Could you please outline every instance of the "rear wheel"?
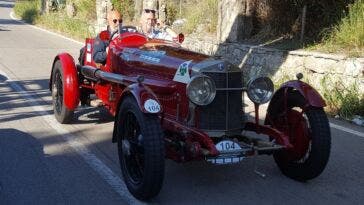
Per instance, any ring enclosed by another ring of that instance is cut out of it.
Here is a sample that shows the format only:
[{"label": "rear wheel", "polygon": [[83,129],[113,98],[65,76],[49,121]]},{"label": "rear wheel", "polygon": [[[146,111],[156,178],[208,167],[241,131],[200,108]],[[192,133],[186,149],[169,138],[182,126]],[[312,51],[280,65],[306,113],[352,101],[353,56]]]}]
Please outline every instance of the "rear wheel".
[{"label": "rear wheel", "polygon": [[159,118],[155,115],[145,114],[141,112],[135,100],[131,97],[127,97],[121,105],[117,120],[118,151],[120,164],[126,185],[133,196],[141,200],[147,200],[155,196],[159,193],[163,183],[165,162],[165,152],[164,141]]},{"label": "rear wheel", "polygon": [[63,124],[69,123],[73,118],[74,113],[73,110],[69,110],[65,105],[64,102],[64,98],[66,94],[65,92],[64,94],[63,77],[63,73],[62,66],[60,62],[61,61],[56,61],[54,65],[53,71],[52,74],[52,97],[54,114],[57,121]]},{"label": "rear wheel", "polygon": [[283,150],[275,153],[274,156],[275,161],[283,174],[293,179],[300,181],[304,181],[312,179],[320,175],[323,171],[329,159],[331,143],[331,137],[329,123],[326,115],[322,108],[307,106],[305,100],[301,94],[297,92],[291,92],[287,97],[287,111],[283,106],[285,103],[283,98],[278,100],[270,107],[268,121],[265,122],[289,136],[289,140],[293,147],[292,149]]}]

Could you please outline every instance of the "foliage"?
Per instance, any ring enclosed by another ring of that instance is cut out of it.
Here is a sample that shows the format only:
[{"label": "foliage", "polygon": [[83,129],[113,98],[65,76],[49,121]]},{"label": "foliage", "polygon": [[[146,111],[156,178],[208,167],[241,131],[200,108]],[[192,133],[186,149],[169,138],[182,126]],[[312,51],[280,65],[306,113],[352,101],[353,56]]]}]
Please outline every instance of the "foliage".
[{"label": "foliage", "polygon": [[327,106],[328,111],[333,114],[337,114],[342,117],[346,119],[351,119],[355,115],[359,115],[364,116],[364,95],[360,95],[358,83],[356,82],[348,86],[345,86],[342,81],[337,81],[335,82],[327,76],[322,79],[321,84],[323,96],[326,100]]},{"label": "foliage", "polygon": [[76,8],[78,18],[87,20],[91,21],[92,20],[96,20],[96,0],[69,0],[66,2],[73,2]]},{"label": "foliage", "polygon": [[48,28],[67,35],[71,37],[76,38],[83,41],[85,38],[95,36],[95,34],[88,28],[90,27],[89,23],[84,20],[76,18],[71,18],[67,17],[67,15],[62,12],[53,12],[55,13],[51,13],[43,15],[38,19],[37,24],[44,26]]},{"label": "foliage", "polygon": [[167,24],[172,24],[177,18],[178,17],[182,18],[179,16],[178,9],[177,5],[172,2],[171,0],[167,0],[166,5],[167,20]]},{"label": "foliage", "polygon": [[364,0],[358,0],[353,4],[349,5],[349,11],[347,15],[336,25],[333,28],[324,39],[324,48],[329,51],[335,51],[345,49],[343,50],[348,51],[350,56],[364,56]]},{"label": "foliage", "polygon": [[123,15],[123,19],[126,20],[132,21],[134,17],[135,13],[135,9],[134,0],[111,0],[111,1],[115,8],[117,10]]},{"label": "foliage", "polygon": [[167,1],[167,12],[168,18],[172,19],[176,17],[182,18],[186,18],[187,21],[184,26],[183,31],[185,33],[191,33],[196,30],[199,26],[203,26],[204,31],[212,33],[216,31],[217,22],[218,18],[218,0],[194,0],[184,3],[182,6],[180,15],[177,15],[180,7],[179,3],[175,1]]},{"label": "foliage", "polygon": [[29,23],[34,23],[37,19],[39,16],[40,5],[40,1],[36,0],[31,0],[27,1],[17,1],[14,7],[14,11],[17,16]]},{"label": "foliage", "polygon": [[347,11],[347,5],[355,0],[352,0],[291,0],[279,1],[273,0],[250,0],[250,5],[253,15],[254,30],[253,35],[263,33],[267,36],[271,36],[276,37],[277,35],[288,34],[295,36],[300,34],[302,23],[302,12],[305,5],[307,8],[305,23],[305,36],[313,40],[317,40],[321,38],[320,33],[321,30],[337,23],[345,12]]},{"label": "foliage", "polygon": [[[93,36],[95,35],[89,28],[90,25],[87,19],[81,18],[80,16],[76,16],[76,18],[69,18],[62,10],[57,12],[51,12],[48,14],[40,15],[40,0],[30,0],[28,1],[17,1],[14,8],[15,14],[24,20],[29,23],[40,25],[56,31],[78,39],[83,41],[87,37]],[[78,2],[87,4],[87,0],[79,0]],[[81,12],[82,16],[87,16]]]}]

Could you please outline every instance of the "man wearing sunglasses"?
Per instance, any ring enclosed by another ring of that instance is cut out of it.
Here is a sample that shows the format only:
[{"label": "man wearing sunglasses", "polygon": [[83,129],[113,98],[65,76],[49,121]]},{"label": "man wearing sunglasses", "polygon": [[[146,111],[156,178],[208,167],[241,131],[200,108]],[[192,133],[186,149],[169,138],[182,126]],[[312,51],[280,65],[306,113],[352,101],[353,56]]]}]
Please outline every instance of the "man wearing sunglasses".
[{"label": "man wearing sunglasses", "polygon": [[95,39],[92,55],[94,62],[102,64],[105,64],[109,48],[109,42],[111,37],[112,39],[112,35],[116,33],[118,30],[119,26],[122,22],[122,18],[121,14],[117,11],[116,10],[112,10],[108,12],[107,19],[108,24],[107,26],[107,30],[100,32],[100,33]]},{"label": "man wearing sunglasses", "polygon": [[156,29],[157,20],[155,16],[156,11],[151,9],[144,9],[140,21],[141,28],[140,26],[139,31],[145,35],[149,38],[163,39],[166,40],[172,41],[177,38],[177,34],[170,29],[166,29],[160,30],[161,29]]}]

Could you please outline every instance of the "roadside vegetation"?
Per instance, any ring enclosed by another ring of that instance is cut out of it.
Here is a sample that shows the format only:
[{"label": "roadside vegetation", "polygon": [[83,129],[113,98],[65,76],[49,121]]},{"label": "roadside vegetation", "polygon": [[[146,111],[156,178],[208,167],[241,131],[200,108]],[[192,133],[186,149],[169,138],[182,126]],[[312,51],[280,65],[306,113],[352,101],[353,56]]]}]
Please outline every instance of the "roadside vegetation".
[{"label": "roadside vegetation", "polygon": [[352,120],[353,116],[356,115],[364,116],[364,96],[359,94],[360,92],[358,82],[353,82],[348,85],[344,85],[343,81],[336,81],[327,76],[321,80],[321,85],[322,89],[321,93],[325,99],[327,104],[326,110],[331,114],[340,116],[340,117],[348,120]]},{"label": "roadside vegetation", "polygon": [[182,32],[188,34],[196,31],[197,30],[213,34],[216,32],[216,28],[218,19],[218,0],[193,0],[184,2],[181,6],[178,1],[173,0],[169,0],[167,3],[167,12],[170,24],[177,19],[185,19],[186,21],[182,28]]},{"label": "roadside vegetation", "polygon": [[41,8],[41,0],[29,0],[27,1],[17,1],[14,8],[14,11],[17,16],[29,23],[33,24],[50,29],[57,32],[62,33],[70,37],[78,39],[83,41],[86,37],[90,37],[95,35],[92,26],[93,23],[96,18],[95,4],[88,0],[73,0],[78,3],[74,5],[76,5],[77,15],[73,17],[68,17],[64,8],[60,6],[57,12],[51,12],[41,15],[40,16]]},{"label": "roadside vegetation", "polygon": [[17,16],[29,23],[35,23],[37,18],[38,18],[40,10],[40,1],[34,0],[31,0],[27,1],[17,1],[14,8],[14,11]]},{"label": "roadside vegetation", "polygon": [[358,0],[352,4],[348,5],[348,13],[341,19],[339,23],[330,28],[324,31],[322,43],[317,44],[312,46],[311,50],[320,50],[330,52],[341,52],[353,57],[364,57],[364,0]]}]

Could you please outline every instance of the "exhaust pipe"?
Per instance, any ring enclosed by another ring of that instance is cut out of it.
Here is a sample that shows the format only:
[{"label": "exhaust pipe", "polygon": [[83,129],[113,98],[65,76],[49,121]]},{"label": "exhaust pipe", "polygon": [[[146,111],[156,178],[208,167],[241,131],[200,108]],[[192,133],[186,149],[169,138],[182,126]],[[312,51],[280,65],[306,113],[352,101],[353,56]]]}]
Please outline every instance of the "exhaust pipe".
[{"label": "exhaust pipe", "polygon": [[80,69],[82,75],[88,79],[95,81],[103,80],[120,84],[125,84],[125,77],[119,74],[115,74],[107,72],[101,71],[100,69],[90,66],[82,66]]}]

